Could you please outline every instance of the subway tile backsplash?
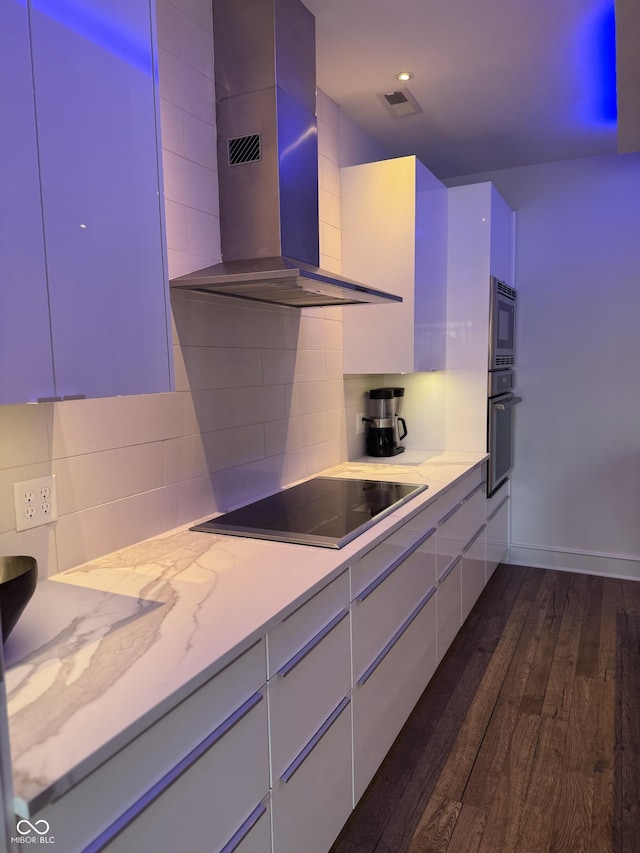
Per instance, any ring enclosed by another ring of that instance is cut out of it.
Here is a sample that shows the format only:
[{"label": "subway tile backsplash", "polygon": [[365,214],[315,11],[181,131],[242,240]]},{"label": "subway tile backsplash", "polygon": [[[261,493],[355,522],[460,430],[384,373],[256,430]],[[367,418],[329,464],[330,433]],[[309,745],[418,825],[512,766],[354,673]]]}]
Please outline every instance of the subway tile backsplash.
[{"label": "subway tile backsplash", "polygon": [[[257,498],[347,458],[343,372],[341,308],[290,309],[182,292],[172,293],[175,381],[174,393],[0,407],[0,554],[34,554],[44,574],[51,574],[178,526]],[[159,70],[169,271],[171,277],[218,262],[221,257],[218,212],[210,0],[158,0]],[[318,93],[322,264],[340,273],[339,134],[341,114],[335,102]],[[55,524],[20,533],[15,532],[13,482],[49,473],[56,474],[60,518]]]}]

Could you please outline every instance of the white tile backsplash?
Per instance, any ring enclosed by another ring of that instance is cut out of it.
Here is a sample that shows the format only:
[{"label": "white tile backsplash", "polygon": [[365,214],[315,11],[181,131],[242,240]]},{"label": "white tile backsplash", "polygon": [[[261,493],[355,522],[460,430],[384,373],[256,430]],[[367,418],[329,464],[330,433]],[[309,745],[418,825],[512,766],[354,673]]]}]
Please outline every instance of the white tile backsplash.
[{"label": "white tile backsplash", "polygon": [[160,103],[161,132],[163,149],[173,152],[181,156],[185,156],[185,117],[187,114],[179,107],[165,99],[161,98]]},{"label": "white tile backsplash", "polygon": [[159,394],[71,401],[55,404],[53,420],[52,460],[89,453],[165,440],[171,438],[198,432],[198,424],[193,399],[186,393]]},{"label": "white tile backsplash", "polygon": [[159,70],[160,90],[163,99],[175,105],[206,122],[214,123],[214,88],[212,80],[167,50],[160,48],[158,52],[159,58]]},{"label": "white tile backsplash", "polygon": [[180,57],[186,62],[205,76],[213,80],[213,53],[212,36],[210,31],[186,15],[180,15],[179,28]]},{"label": "white tile backsplash", "polygon": [[322,254],[336,259],[341,261],[341,233],[340,229],[323,221],[320,231],[320,247]]},{"label": "white tile backsplash", "polygon": [[52,470],[56,477],[57,500],[59,515],[66,515],[131,496],[141,492],[162,488],[165,483],[163,442],[151,442],[111,450],[67,457],[53,461]]},{"label": "white tile backsplash", "polygon": [[53,408],[51,404],[23,405],[8,405],[0,406],[0,468],[14,468],[39,462],[47,462],[50,458],[50,448],[49,439],[50,421]]},{"label": "white tile backsplash", "polygon": [[341,223],[340,198],[324,189],[319,189],[319,213],[321,221],[340,229]]},{"label": "white tile backsplash", "polygon": [[319,187],[336,196],[340,197],[340,172],[338,164],[321,153],[319,159]]},{"label": "white tile backsplash", "polygon": [[285,386],[276,385],[272,386],[259,386],[248,388],[227,388],[195,392],[199,431],[207,432],[280,419],[285,417]]},{"label": "white tile backsplash", "polygon": [[221,253],[220,242],[220,224],[219,217],[200,210],[189,208],[184,208],[186,212],[187,230],[187,249],[193,256],[202,256],[208,253],[214,257],[219,257]]},{"label": "white tile backsplash", "polygon": [[299,321],[299,313],[294,313],[293,309],[281,309],[259,306],[254,307],[251,303],[228,299],[226,303],[203,298],[194,309],[194,343],[199,346],[228,347],[282,348],[284,344],[284,322],[283,314],[291,313],[296,325]]},{"label": "white tile backsplash", "polygon": [[164,169],[164,183],[165,197],[170,200],[206,213],[215,216],[219,215],[216,172],[168,151],[163,155]]},{"label": "white tile backsplash", "polygon": [[261,384],[263,373],[261,351],[256,349],[209,347],[183,347],[182,351],[187,379],[187,388],[193,391],[209,389],[234,388],[245,386],[257,386]]},{"label": "white tile backsplash", "polygon": [[172,53],[176,56],[180,56],[180,21],[183,16],[178,9],[167,0],[156,0],[156,20],[158,44],[160,48]]},{"label": "white tile backsplash", "polygon": [[319,317],[301,316],[298,340],[298,348],[303,349],[332,350],[338,350],[342,348],[342,323]]},{"label": "white tile backsplash", "polygon": [[188,215],[190,211],[183,205],[175,202],[166,197],[165,200],[165,214],[167,234],[167,246],[169,250],[176,250],[182,252],[189,252],[190,245],[189,234]]},{"label": "white tile backsplash", "polygon": [[217,172],[217,156],[215,127],[210,123],[186,112],[183,119],[184,135],[184,156],[188,159]]},{"label": "white tile backsplash", "polygon": [[171,4],[197,23],[208,32],[212,32],[212,3],[201,0],[170,0]]},{"label": "white tile backsplash", "polygon": [[327,414],[325,410],[297,417],[293,417],[264,424],[265,438],[265,455],[269,456],[302,449],[311,445],[323,442],[327,439]]}]

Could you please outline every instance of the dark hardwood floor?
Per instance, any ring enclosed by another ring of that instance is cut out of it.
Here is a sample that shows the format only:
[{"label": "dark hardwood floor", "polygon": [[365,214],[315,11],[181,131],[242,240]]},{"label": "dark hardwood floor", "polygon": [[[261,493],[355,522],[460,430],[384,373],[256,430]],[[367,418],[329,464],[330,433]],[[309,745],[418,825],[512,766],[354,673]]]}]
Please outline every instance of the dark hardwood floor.
[{"label": "dark hardwood floor", "polygon": [[338,853],[569,853],[583,851],[625,853],[640,851],[640,582],[504,565],[499,566],[331,852]]}]

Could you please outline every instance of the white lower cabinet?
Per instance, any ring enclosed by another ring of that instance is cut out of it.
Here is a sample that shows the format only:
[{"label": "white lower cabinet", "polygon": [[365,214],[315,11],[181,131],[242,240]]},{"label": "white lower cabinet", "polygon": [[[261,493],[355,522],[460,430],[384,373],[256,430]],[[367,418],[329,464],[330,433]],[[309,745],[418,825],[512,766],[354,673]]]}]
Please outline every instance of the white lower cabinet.
[{"label": "white lower cabinet", "polygon": [[461,563],[461,622],[464,623],[485,585],[486,543],[485,539],[486,523],[483,523],[468,543],[463,550],[463,557]]},{"label": "white lower cabinet", "polygon": [[[260,818],[264,806],[261,802],[268,790],[267,739],[267,712],[263,694],[257,694],[259,701],[236,723],[233,714],[227,724],[232,728],[221,732],[211,747],[157,797],[152,790],[152,803],[104,848],[109,853],[128,853],[147,850],[168,851],[187,849],[192,853],[223,850],[227,853],[237,849],[251,832],[253,818]],[[269,846],[261,848],[266,853]]]},{"label": "white lower cabinet", "polygon": [[351,701],[350,697],[351,675],[349,600],[349,572],[345,571],[267,635],[269,679],[268,686],[270,730],[273,844],[277,853],[326,853],[352,809]]},{"label": "white lower cabinet", "polygon": [[358,802],[436,669],[436,608],[435,587],[431,587],[423,596],[386,645],[363,672],[354,672],[353,705],[354,797],[354,805]]},{"label": "white lower cabinet", "polygon": [[270,794],[256,808],[222,849],[219,853],[270,853],[271,849],[271,799]]},{"label": "white lower cabinet", "polygon": [[457,555],[438,577],[437,588],[437,662],[440,663],[459,630],[461,626],[461,569],[462,555]]},{"label": "white lower cabinet", "polygon": [[170,851],[187,849],[192,853],[221,852],[269,793],[267,702],[265,696],[265,643],[261,640],[54,803],[36,814],[31,820],[47,820],[58,848],[68,853],[95,853],[104,849],[110,853],[130,853],[134,851]]},{"label": "white lower cabinet", "polygon": [[[352,568],[352,579],[359,578],[351,605],[353,673],[354,803],[358,801],[435,670],[436,663],[435,560],[435,528],[431,527],[416,537],[415,525],[405,533],[411,544],[405,548],[404,555],[392,562],[362,586],[363,570],[357,563]],[[404,528],[393,535],[397,542],[402,536]]]},{"label": "white lower cabinet", "polygon": [[350,696],[345,696],[301,750],[295,760],[274,780],[272,793],[273,831],[273,853],[327,853],[352,810],[352,729]]},{"label": "white lower cabinet", "polygon": [[[462,582],[464,551],[484,521],[485,498],[483,482],[468,482],[466,477],[457,487],[458,491],[453,497],[458,497],[461,486],[473,486],[454,506],[447,510],[438,523],[436,538],[438,600],[437,605],[437,658],[440,663],[469,612],[462,614],[469,605],[471,595],[468,589],[463,606]],[[484,580],[478,591],[478,596],[484,585]]]},{"label": "white lower cabinet", "polygon": [[497,566],[504,558],[508,549],[509,505],[510,497],[507,495],[502,497],[496,506],[492,506],[487,519],[486,542],[486,582],[491,577]]}]

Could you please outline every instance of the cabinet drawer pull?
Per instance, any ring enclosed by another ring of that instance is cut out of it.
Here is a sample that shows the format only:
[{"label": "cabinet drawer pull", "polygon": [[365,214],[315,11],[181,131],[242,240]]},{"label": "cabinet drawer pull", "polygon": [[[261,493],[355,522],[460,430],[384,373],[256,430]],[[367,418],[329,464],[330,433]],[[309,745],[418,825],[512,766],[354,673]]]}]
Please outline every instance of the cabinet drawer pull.
[{"label": "cabinet drawer pull", "polygon": [[443,583],[449,575],[454,569],[462,559],[462,553],[453,560],[438,579],[438,583]]},{"label": "cabinet drawer pull", "polygon": [[459,502],[449,511],[442,517],[438,523],[440,525],[444,524],[459,510],[462,505],[462,502]]},{"label": "cabinet drawer pull", "polygon": [[473,536],[463,548],[463,554],[465,554],[472,546],[484,531],[488,524],[484,523]]},{"label": "cabinet drawer pull", "polygon": [[220,853],[232,853],[239,847],[240,843],[244,840],[251,830],[266,811],[267,809],[265,803],[260,803],[249,816],[223,848],[221,849]]},{"label": "cabinet drawer pull", "polygon": [[366,587],[357,595],[355,601],[362,602],[391,574],[412,554],[416,551],[436,532],[436,528],[432,527],[415,542],[411,547],[395,560]]},{"label": "cabinet drawer pull", "polygon": [[331,631],[338,624],[349,614],[349,609],[343,609],[323,628],[313,637],[288,661],[277,671],[277,674],[284,677],[290,673]]},{"label": "cabinet drawer pull", "polygon": [[98,853],[116,836],[130,824],[150,805],[162,794],[184,773],[189,769],[210,749],[257,705],[264,699],[263,692],[257,692],[248,699],[170,770],[151,787],[83,850],[83,853]]},{"label": "cabinet drawer pull", "polygon": [[337,719],[345,708],[350,704],[351,698],[346,695],[342,700],[294,760],[279,778],[286,783],[290,780],[322,738]]},{"label": "cabinet drawer pull", "polygon": [[435,594],[437,591],[436,587],[432,587],[415,608],[369,666],[360,677],[356,683],[361,686],[364,685],[383,660],[395,645],[424,607]]},{"label": "cabinet drawer pull", "polygon": [[487,521],[491,521],[509,500],[509,496],[507,495],[492,512],[489,517]]},{"label": "cabinet drawer pull", "polygon": [[470,500],[477,492],[484,489],[485,482],[483,481],[478,485],[468,494],[463,498],[463,502]]}]

